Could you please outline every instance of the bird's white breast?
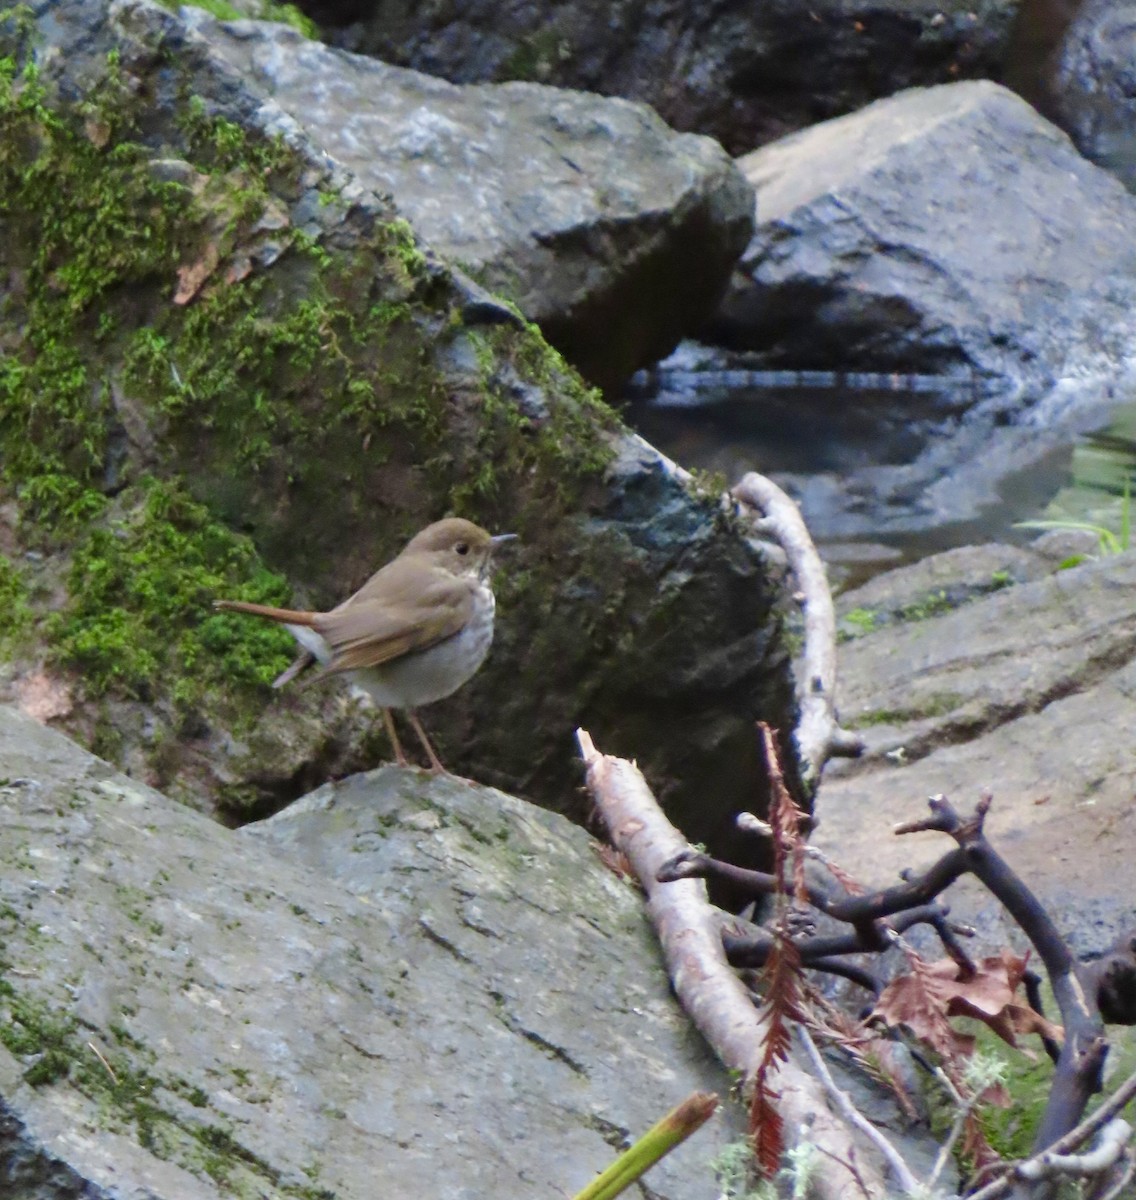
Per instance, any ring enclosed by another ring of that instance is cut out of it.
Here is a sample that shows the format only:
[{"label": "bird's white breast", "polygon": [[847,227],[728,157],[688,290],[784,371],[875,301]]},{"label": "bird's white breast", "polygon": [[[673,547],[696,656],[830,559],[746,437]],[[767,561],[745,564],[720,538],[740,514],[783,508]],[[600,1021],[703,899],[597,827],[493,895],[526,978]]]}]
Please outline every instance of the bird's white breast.
[{"label": "bird's white breast", "polygon": [[482,665],[492,644],[494,628],[495,602],[491,587],[479,583],[470,621],[460,632],[427,649],[407,654],[378,666],[347,672],[353,683],[364,689],[380,707],[412,708],[442,699],[460,688]]}]

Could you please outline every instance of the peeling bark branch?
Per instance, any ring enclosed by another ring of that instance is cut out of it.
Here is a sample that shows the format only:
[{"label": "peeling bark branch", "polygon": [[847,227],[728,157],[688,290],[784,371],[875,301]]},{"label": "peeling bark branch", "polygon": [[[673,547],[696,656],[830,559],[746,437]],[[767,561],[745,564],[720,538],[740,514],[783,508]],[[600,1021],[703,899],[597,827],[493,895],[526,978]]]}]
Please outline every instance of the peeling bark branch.
[{"label": "peeling bark branch", "polygon": [[[657,877],[662,865],[687,845],[680,833],[666,820],[638,769],[628,761],[598,753],[587,731],[577,730],[577,738],[587,773],[588,787],[614,844],[626,855],[647,894],[647,908],[662,945],[668,972],[682,1005],[725,1066],[750,1081],[760,1059],[764,1027],[746,989],[726,962],[715,913],[708,901],[704,884],[692,879],[662,886]],[[777,1077],[780,1099],[778,1106],[793,1141],[806,1140],[822,1143],[834,1155],[817,1174],[815,1188],[819,1200],[846,1200],[860,1190],[861,1184],[846,1162],[856,1160],[852,1136],[846,1125],[830,1111],[823,1088],[791,1060],[783,1066]],[[881,1177],[861,1164],[858,1177],[875,1197],[887,1194]]]},{"label": "peeling bark branch", "polygon": [[804,785],[810,794],[816,791],[826,760],[835,755],[854,757],[863,751],[862,738],[839,727],[835,705],[836,669],[836,620],[825,569],[795,502],[771,480],[751,471],[731,491],[739,503],[764,514],[757,524],[760,532],[772,535],[784,549],[802,595],[805,628],[802,677],[796,681],[800,714],[795,736]]}]

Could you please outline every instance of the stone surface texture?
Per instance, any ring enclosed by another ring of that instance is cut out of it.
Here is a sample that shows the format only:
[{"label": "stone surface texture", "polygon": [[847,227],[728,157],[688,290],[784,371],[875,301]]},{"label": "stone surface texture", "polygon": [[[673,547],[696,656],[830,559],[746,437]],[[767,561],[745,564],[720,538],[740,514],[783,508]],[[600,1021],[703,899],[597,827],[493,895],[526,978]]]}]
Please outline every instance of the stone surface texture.
[{"label": "stone surface texture", "polygon": [[289,27],[253,22],[220,23],[192,8],[185,17],[253,91],[273,100],[361,184],[392,199],[425,242],[496,293],[509,298],[588,379],[615,388],[633,371],[661,357],[712,312],[753,229],[750,188],[729,158],[711,138],[675,133],[647,106],[529,83],[465,87],[315,43]]},{"label": "stone surface texture", "polygon": [[[943,793],[962,812],[969,812],[984,791],[994,794],[986,829],[993,842],[1083,952],[1101,952],[1118,933],[1136,923],[1136,910],[1128,883],[1136,829],[1136,757],[1130,732],[1136,720],[1136,554],[1115,555],[1061,571],[1055,556],[1016,548],[991,546],[959,551],[890,573],[838,599],[839,610],[883,613],[879,628],[840,646],[840,719],[863,734],[868,746],[862,759],[830,763],[817,797],[817,844],[870,886],[888,886],[905,867],[925,868],[954,844],[934,832],[894,838],[891,826],[925,816],[927,796]],[[964,921],[976,918],[992,941],[1019,935],[989,895],[969,881],[949,889],[954,914]],[[973,599],[960,601],[968,582]]]},{"label": "stone surface texture", "polygon": [[[22,1200],[104,1199],[197,1200],[236,1194],[275,1198],[325,1196],[545,1197],[579,1190],[622,1146],[695,1088],[725,1091],[729,1084],[674,1002],[638,894],[599,862],[587,835],[561,818],[489,789],[392,768],[325,787],[267,823],[231,832],[123,776],[60,736],[8,709],[0,709],[0,1009],[5,1037],[0,1047],[0,1175]],[[736,1132],[722,1117],[650,1174],[651,1194],[671,1200],[709,1200],[718,1194],[707,1160]]]},{"label": "stone surface texture", "polygon": [[1130,0],[1086,0],[1076,13],[1056,53],[1050,92],[1053,119],[1066,129],[1082,153],[1092,161],[1114,173],[1131,191],[1136,189],[1136,5]]},{"label": "stone surface texture", "polygon": [[1067,138],[1011,92],[988,81],[906,91],[844,118],[816,126],[745,157],[740,162],[756,190],[759,225],[725,309],[738,338],[786,366],[970,374],[1041,389],[1057,378],[1123,356],[1131,330],[1131,279],[1136,270],[1136,203],[1109,175],[1082,160]]},{"label": "stone surface texture", "polygon": [[936,0],[819,0],[804,11],[792,0],[770,0],[759,5],[732,0],[708,6],[677,0],[637,0],[617,5],[559,0],[503,7],[483,0],[413,4],[400,0],[313,0],[306,9],[328,24],[352,23],[336,35],[367,53],[458,82],[510,79],[530,79],[646,101],[676,128],[710,134],[738,154],[797,129],[855,109],[898,88],[998,73],[1016,5],[1006,0],[940,3]]}]

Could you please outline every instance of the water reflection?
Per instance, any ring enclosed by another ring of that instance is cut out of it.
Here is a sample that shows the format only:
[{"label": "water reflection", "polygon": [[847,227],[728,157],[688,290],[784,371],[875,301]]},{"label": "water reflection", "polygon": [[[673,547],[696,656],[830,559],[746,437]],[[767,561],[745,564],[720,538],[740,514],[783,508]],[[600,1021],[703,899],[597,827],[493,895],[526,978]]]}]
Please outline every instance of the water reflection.
[{"label": "water reflection", "polygon": [[1067,485],[1059,489],[1045,509],[1043,517],[1050,520],[1085,522],[1105,529],[1120,537],[1131,518],[1131,497],[1136,488],[1136,403],[1117,410],[1108,426],[1080,437],[1072,449],[1071,479]]},{"label": "water reflection", "polygon": [[[920,386],[848,387],[846,378],[831,376],[834,386],[821,386],[815,376],[807,386],[723,386],[723,373],[704,375],[714,386],[696,386],[696,371],[663,382],[642,379],[624,409],[627,420],[656,446],[685,466],[721,474],[729,484],[751,469],[770,475],[797,498],[822,553],[834,564],[845,564],[857,578],[955,546],[992,540],[1022,543],[1038,534],[1014,528],[1017,522],[1041,517],[1093,521],[1117,530],[1124,484],[1136,475],[1136,399],[1112,409],[1107,425],[1090,433],[1061,432],[1044,426],[1014,434],[1023,438],[1036,437],[1036,445],[1015,457],[1001,454],[997,437],[1009,430],[993,428],[982,449],[1003,463],[977,495],[972,513],[939,514],[928,507],[926,492],[913,475],[908,514],[897,514],[896,477],[942,439],[943,428],[962,428],[961,416],[974,402],[973,389],[918,377]],[[972,486],[968,461],[946,467],[940,493],[957,480],[960,491]],[[872,489],[886,476],[888,491]]]}]

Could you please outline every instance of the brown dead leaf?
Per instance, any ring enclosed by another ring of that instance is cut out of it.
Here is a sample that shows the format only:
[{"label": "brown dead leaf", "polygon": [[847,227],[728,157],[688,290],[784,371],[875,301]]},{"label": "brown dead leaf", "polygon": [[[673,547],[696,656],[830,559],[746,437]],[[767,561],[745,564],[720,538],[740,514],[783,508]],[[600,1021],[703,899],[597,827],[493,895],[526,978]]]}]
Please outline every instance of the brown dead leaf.
[{"label": "brown dead leaf", "polygon": [[108,144],[111,134],[111,126],[106,122],[89,116],[84,122],[84,134],[94,147],[101,150]]},{"label": "brown dead leaf", "polygon": [[946,1017],[964,1016],[980,1020],[1011,1046],[1018,1047],[1017,1035],[1035,1033],[1061,1041],[1063,1029],[1048,1021],[1017,996],[1028,960],[1005,951],[981,960],[973,976],[962,979],[959,966],[949,958],[921,966],[910,975],[899,977],[885,988],[872,1014],[890,1025],[903,1024],[947,1058],[973,1053],[973,1038],[952,1029]]},{"label": "brown dead leaf", "polygon": [[973,1055],[976,1038],[955,1030],[946,1017],[952,997],[951,980],[944,977],[943,966],[950,968],[950,974],[957,973],[957,966],[950,959],[940,963],[913,965],[912,973],[894,978],[882,991],[871,1015],[890,1026],[904,1026],[916,1037],[931,1047],[948,1063]]},{"label": "brown dead leaf", "polygon": [[626,879],[636,886],[641,886],[637,877],[626,854],[607,843],[593,842],[590,847],[603,864],[608,869],[619,878]]}]

